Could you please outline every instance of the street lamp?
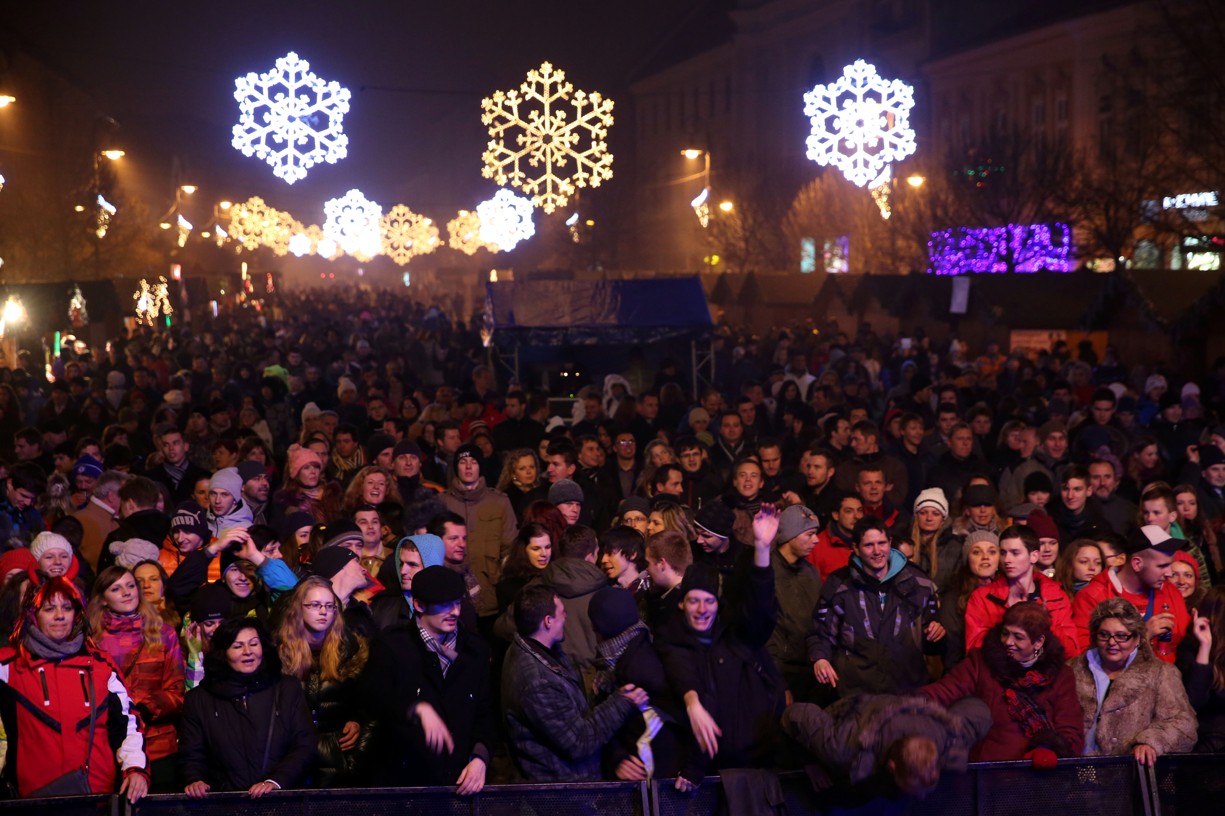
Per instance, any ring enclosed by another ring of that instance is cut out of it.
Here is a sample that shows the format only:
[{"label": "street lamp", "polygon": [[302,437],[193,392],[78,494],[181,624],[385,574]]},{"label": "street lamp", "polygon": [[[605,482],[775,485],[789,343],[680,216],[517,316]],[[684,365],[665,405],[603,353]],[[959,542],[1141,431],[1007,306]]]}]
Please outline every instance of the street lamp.
[{"label": "street lamp", "polygon": [[16,97],[7,93],[0,92],[0,108],[6,107],[16,101]]},{"label": "street lamp", "polygon": [[[700,157],[704,159],[703,169],[700,174],[703,184],[702,191],[690,203],[695,212],[702,227],[707,228],[709,221],[709,207],[706,202],[710,194],[711,160],[710,151],[696,148],[686,148],[681,151],[681,155],[687,160],[692,161]],[[687,181],[696,176],[689,176],[681,181]]]},{"label": "street lamp", "polygon": [[719,208],[721,212],[728,213],[733,212],[734,208],[734,203],[729,200],[724,200],[719,204]]},{"label": "street lamp", "polygon": [[913,174],[907,177],[907,183],[913,188],[920,188],[925,182],[925,177],[917,174]]}]

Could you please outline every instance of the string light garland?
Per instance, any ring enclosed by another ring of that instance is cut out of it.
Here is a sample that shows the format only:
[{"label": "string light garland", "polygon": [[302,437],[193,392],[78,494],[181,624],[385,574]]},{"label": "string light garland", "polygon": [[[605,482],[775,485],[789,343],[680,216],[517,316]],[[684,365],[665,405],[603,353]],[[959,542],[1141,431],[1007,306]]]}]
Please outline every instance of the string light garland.
[{"label": "string light garland", "polygon": [[941,275],[956,275],[970,273],[1002,273],[1006,272],[1031,273],[1039,271],[1072,272],[1076,266],[1071,228],[1063,222],[1050,225],[1040,224],[985,228],[957,228],[933,232],[928,245],[930,264],[929,273]]}]

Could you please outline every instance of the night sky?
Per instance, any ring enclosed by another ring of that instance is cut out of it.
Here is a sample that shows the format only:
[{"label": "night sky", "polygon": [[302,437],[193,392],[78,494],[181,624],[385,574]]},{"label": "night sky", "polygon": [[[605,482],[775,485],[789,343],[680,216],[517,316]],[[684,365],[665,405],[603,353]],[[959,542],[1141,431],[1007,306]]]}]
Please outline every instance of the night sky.
[{"label": "night sky", "polygon": [[[628,111],[627,86],[647,64],[659,65],[662,50],[709,14],[710,0],[622,0],[616,3],[487,0],[433,3],[399,0],[216,3],[122,2],[27,2],[0,12],[0,25],[24,39],[35,53],[95,94],[100,109],[119,121],[133,174],[172,187],[169,170],[175,156],[209,202],[258,195],[306,223],[323,223],[322,202],[355,186],[387,208],[400,202],[443,223],[459,208],[471,208],[498,188],[479,174],[486,133],[480,122],[480,98],[494,90],[516,88],[528,71],[547,59],[564,70],[577,89],[602,91]],[[309,61],[315,74],[348,87],[354,95],[343,126],[350,139],[348,158],[335,165],[319,165],[292,187],[274,176],[269,166],[230,147],[232,125],[238,120],[233,78],[250,71],[263,72],[290,49]],[[614,156],[632,134],[615,126],[609,139]]]}]

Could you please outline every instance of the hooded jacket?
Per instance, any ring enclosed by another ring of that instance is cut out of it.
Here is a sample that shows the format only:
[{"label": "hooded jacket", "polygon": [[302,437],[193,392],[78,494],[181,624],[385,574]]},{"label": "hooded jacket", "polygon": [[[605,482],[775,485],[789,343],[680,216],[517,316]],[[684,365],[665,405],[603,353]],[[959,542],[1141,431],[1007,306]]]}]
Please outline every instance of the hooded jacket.
[{"label": "hooded jacket", "polygon": [[836,692],[841,696],[857,693],[898,693],[912,691],[930,680],[924,658],[924,654],[936,652],[936,647],[926,639],[926,627],[937,618],[938,606],[935,584],[922,570],[908,561],[900,551],[890,550],[887,576],[880,580],[868,573],[857,556],[852,556],[848,565],[828,576],[813,614],[807,644],[809,661],[828,660],[838,674]]},{"label": "hooded jacket", "polygon": [[228,513],[222,516],[215,516],[211,509],[207,512],[207,523],[211,534],[214,538],[219,536],[222,531],[234,528],[249,528],[253,523],[253,517],[251,509],[242,499],[237,499],[234,505]]},{"label": "hooded jacket", "polygon": [[471,489],[466,489],[453,478],[451,485],[440,497],[448,510],[463,517],[467,530],[467,560],[482,590],[476,597],[477,614],[482,617],[495,615],[497,611],[495,588],[501,576],[502,565],[509,553],[511,544],[517,532],[516,516],[506,495],[487,486],[482,476]]}]

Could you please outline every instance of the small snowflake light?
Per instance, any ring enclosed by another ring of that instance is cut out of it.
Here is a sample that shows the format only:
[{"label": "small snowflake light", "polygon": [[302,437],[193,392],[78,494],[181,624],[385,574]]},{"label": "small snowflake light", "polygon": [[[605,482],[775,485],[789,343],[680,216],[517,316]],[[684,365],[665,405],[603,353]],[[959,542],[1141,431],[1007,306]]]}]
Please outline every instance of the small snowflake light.
[{"label": "small snowflake light", "polygon": [[406,265],[412,258],[432,252],[439,246],[439,230],[430,219],[414,212],[405,205],[397,204],[381,219],[382,252],[398,265]]},{"label": "small snowflake light", "polygon": [[158,316],[173,314],[173,309],[169,300],[167,279],[162,275],[156,284],[150,285],[147,279],[141,279],[138,288],[132,296],[135,303],[135,312],[137,319],[151,327]]},{"label": "small snowflake light", "polygon": [[480,219],[476,212],[465,210],[460,210],[455,218],[447,222],[448,246],[471,256],[481,249],[487,249],[491,251],[497,251],[498,247],[485,244],[480,237]]},{"label": "small snowflake light", "polygon": [[320,162],[335,163],[347,155],[348,137],[343,133],[342,120],[349,109],[350,91],[333,81],[325,81],[309,70],[309,63],[292,52],[277,60],[273,70],[261,74],[251,73],[236,80],[235,98],[239,103],[240,116],[238,124],[234,125],[232,145],[246,156],[260,158],[271,166],[275,175],[290,184],[305,177],[308,170]]},{"label": "small snowflake light", "polygon": [[804,114],[810,118],[812,130],[807,140],[807,157],[821,165],[835,167],[851,182],[861,187],[871,184],[875,187],[882,173],[890,164],[913,154],[916,150],[915,135],[909,124],[909,114],[914,105],[913,87],[897,79],[884,80],[874,67],[862,59],[845,68],[842,77],[827,85],[818,85],[804,95]]},{"label": "small snowflake light", "polygon": [[519,90],[499,91],[482,101],[482,124],[489,127],[490,140],[484,155],[483,175],[502,186],[512,185],[531,197],[532,203],[549,213],[566,204],[577,188],[596,187],[612,176],[612,154],[608,153],[606,141],[608,129],[613,123],[613,102],[597,92],[574,91],[572,84],[565,81],[565,73],[545,61],[538,70],[530,70]]},{"label": "small snowflake light", "polygon": [[351,189],[342,197],[328,200],[324,205],[326,220],[322,227],[324,236],[335,241],[344,252],[354,255],[373,246],[381,246],[380,225],[382,207],[366,198],[358,189]]},{"label": "small snowflake light", "polygon": [[535,232],[532,216],[533,208],[530,201],[507,190],[500,190],[494,197],[478,205],[477,214],[480,224],[479,237],[482,242],[493,245],[502,251],[511,251],[518,243],[531,237]]}]

